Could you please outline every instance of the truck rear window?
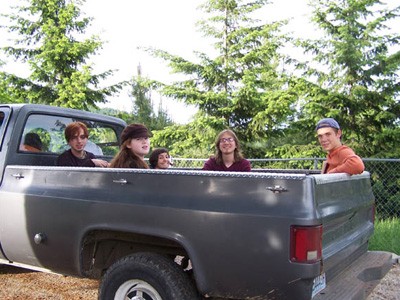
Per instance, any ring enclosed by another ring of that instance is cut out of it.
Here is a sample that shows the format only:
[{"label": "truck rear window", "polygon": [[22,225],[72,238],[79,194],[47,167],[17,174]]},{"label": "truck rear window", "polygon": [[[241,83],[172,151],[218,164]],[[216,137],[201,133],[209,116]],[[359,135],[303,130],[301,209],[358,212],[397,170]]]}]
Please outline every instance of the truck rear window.
[{"label": "truck rear window", "polygon": [[28,117],[24,127],[23,134],[20,138],[19,151],[38,152],[44,152],[60,154],[70,148],[64,137],[64,131],[67,125],[72,122],[77,121],[83,122],[87,125],[89,133],[89,138],[85,149],[97,156],[113,156],[118,152],[119,148],[117,134],[114,128],[109,124],[97,121],[71,118],[62,116],[35,114],[33,114]]}]

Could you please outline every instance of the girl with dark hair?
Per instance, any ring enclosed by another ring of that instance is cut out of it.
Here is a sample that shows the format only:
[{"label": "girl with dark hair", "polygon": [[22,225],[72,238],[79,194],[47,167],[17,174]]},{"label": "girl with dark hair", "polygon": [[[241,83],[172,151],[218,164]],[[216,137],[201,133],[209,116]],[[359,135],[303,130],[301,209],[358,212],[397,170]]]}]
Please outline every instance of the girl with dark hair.
[{"label": "girl with dark hair", "polygon": [[150,142],[149,138],[150,134],[148,130],[144,125],[140,124],[129,124],[123,131],[121,135],[121,143],[120,150],[110,163],[110,167],[115,168],[137,168],[148,169],[149,167],[143,158],[149,153],[150,147]]},{"label": "girl with dark hair", "polygon": [[170,167],[171,165],[170,156],[168,150],[165,148],[157,148],[152,151],[152,152],[149,159],[150,167],[153,169],[166,169]]},{"label": "girl with dark hair", "polygon": [[220,132],[216,139],[215,144],[216,151],[214,156],[207,160],[203,166],[203,170],[222,171],[243,171],[241,172],[251,171],[251,165],[249,161],[244,158],[241,152],[240,148],[240,144],[238,139],[236,135],[232,130],[227,129]]}]

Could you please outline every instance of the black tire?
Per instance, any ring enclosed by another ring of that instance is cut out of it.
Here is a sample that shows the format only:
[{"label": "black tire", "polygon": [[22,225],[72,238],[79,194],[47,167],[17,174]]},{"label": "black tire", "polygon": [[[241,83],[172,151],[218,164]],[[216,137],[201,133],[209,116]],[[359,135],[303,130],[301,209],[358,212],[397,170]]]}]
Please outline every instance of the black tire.
[{"label": "black tire", "polygon": [[172,260],[159,254],[151,253],[138,253],[126,257],[118,261],[107,270],[102,280],[99,290],[99,300],[118,300],[135,299],[158,300],[189,300],[200,299],[199,295],[187,274]]}]

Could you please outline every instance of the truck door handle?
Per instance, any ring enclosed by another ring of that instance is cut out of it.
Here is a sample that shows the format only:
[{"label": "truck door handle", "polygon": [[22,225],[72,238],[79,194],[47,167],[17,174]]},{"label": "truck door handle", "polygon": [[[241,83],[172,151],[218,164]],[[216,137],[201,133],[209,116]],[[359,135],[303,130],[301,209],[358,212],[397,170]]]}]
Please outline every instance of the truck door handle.
[{"label": "truck door handle", "polygon": [[115,183],[123,185],[128,183],[126,179],[116,179],[118,180],[113,180],[113,183]]},{"label": "truck door handle", "polygon": [[10,175],[17,179],[23,179],[24,177],[22,174],[18,173],[16,174],[14,174]]},{"label": "truck door handle", "polygon": [[284,187],[277,185],[272,187],[270,186],[265,188],[268,190],[272,191],[274,193],[279,193],[288,191],[289,190]]}]

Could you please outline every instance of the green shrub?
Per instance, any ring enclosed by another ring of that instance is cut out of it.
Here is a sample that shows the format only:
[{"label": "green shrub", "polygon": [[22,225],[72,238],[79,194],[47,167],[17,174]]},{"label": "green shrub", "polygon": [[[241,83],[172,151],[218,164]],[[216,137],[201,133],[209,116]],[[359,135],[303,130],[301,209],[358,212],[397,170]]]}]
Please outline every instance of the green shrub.
[{"label": "green shrub", "polygon": [[369,250],[376,250],[392,252],[398,255],[400,254],[400,218],[386,218],[388,219],[375,220],[375,231],[372,237],[369,242]]}]

